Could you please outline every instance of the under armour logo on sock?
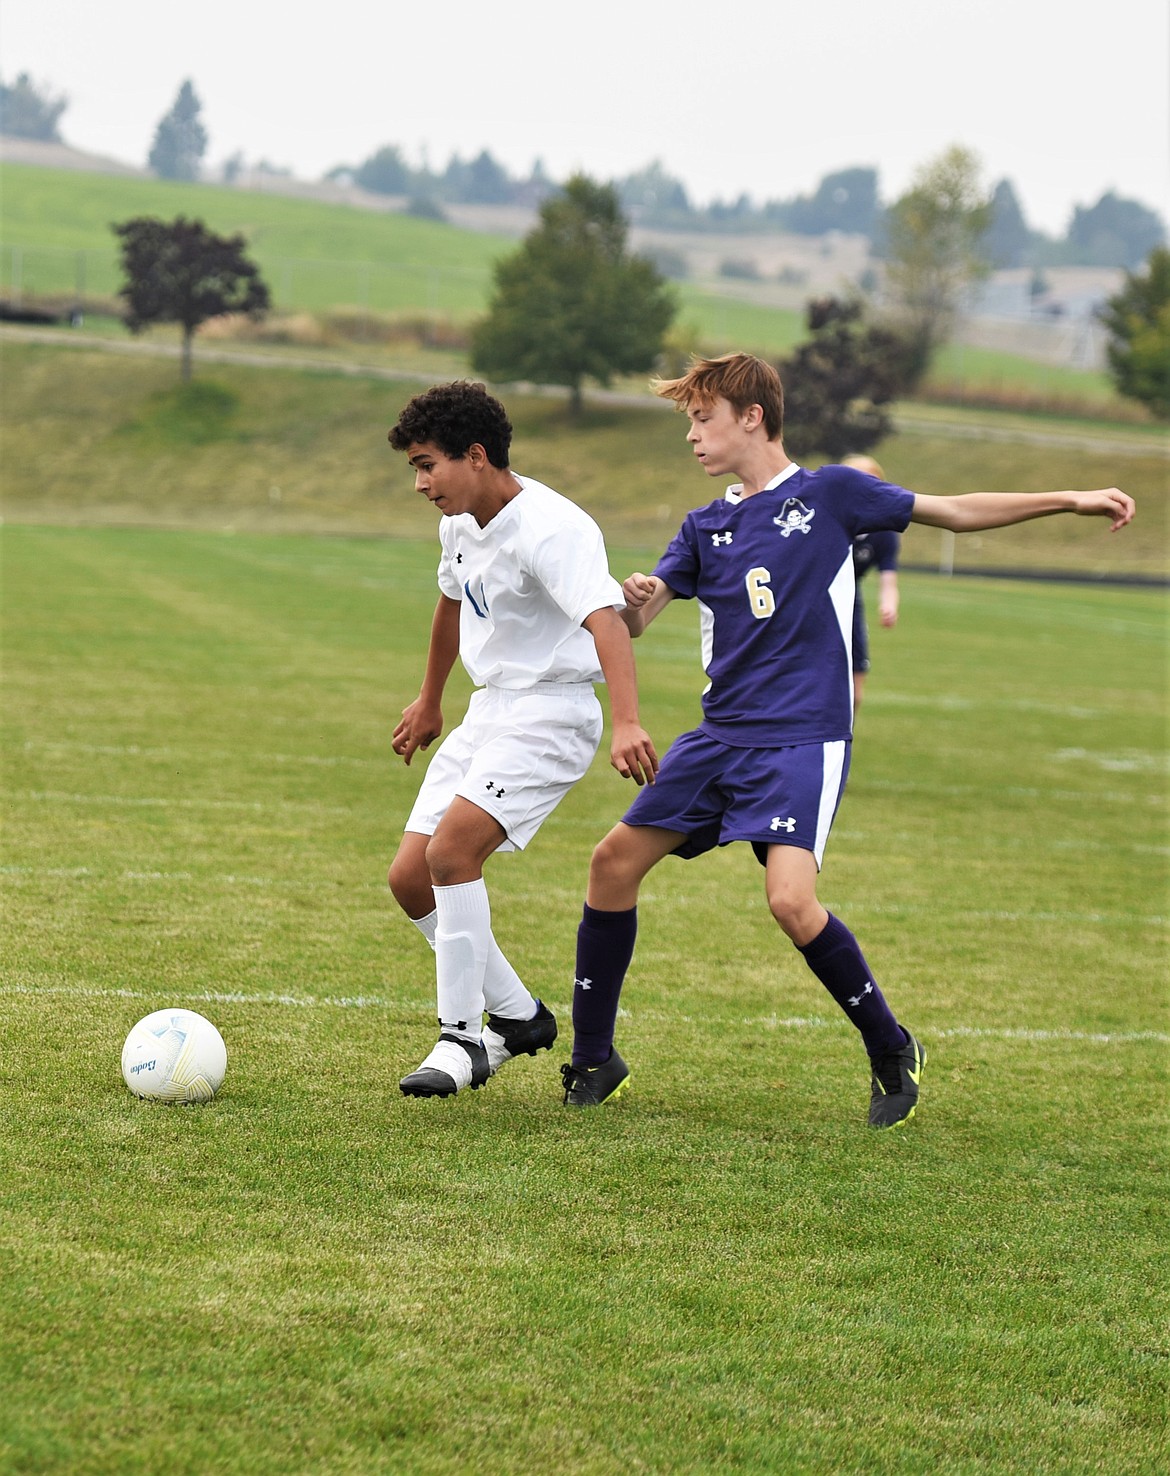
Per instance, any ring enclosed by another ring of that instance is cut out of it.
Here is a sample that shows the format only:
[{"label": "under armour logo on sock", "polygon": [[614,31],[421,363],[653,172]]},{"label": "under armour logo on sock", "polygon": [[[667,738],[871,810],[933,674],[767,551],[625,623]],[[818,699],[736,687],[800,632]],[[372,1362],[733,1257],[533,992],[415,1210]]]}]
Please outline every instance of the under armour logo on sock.
[{"label": "under armour logo on sock", "polygon": [[498,787],[494,781],[488,781],[485,787],[488,792],[496,795],[496,797],[503,798],[506,792],[502,787]]},{"label": "under armour logo on sock", "polygon": [[796,821],[793,817],[788,817],[784,819],[774,816],[770,823],[770,829],[775,832],[782,830],[789,834],[794,833]]},{"label": "under armour logo on sock", "polygon": [[857,1007],[866,996],[873,992],[874,987],[872,981],[869,981],[859,995],[847,998],[851,1007]]},{"label": "under armour logo on sock", "polygon": [[591,991],[592,980],[589,978],[574,978],[574,987],[587,991]]}]

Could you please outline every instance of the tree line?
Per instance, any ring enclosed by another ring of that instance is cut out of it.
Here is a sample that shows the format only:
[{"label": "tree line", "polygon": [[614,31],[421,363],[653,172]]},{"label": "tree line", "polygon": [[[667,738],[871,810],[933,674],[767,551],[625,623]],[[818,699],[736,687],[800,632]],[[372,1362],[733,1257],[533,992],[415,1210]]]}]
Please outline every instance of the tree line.
[{"label": "tree line", "polygon": [[[955,148],[921,172],[892,225],[891,248],[900,252],[890,271],[893,293],[880,315],[862,297],[824,297],[806,305],[807,340],[777,366],[787,391],[786,444],[799,457],[821,452],[832,460],[874,448],[892,429],[891,406],[912,392],[951,329],[963,287],[985,267],[974,248],[986,227],[987,204],[971,194],[969,157]],[[497,262],[489,307],[472,332],[471,368],[494,381],[561,385],[568,391],[570,414],[580,414],[586,382],[607,386],[617,377],[663,369],[666,335],[678,311],[675,289],[649,260],[629,250],[627,224],[616,188],[577,174],[539,207],[538,222],[516,250]],[[113,226],[121,241],[127,326],[135,333],[161,322],[179,323],[183,334],[182,374],[190,378],[193,335],[208,318],[234,312],[262,318],[271,298],[241,236],[219,237],[197,221],[139,217]],[[1144,273],[1127,273],[1124,287],[1107,305],[1101,316],[1110,334],[1109,365],[1120,393],[1146,404],[1156,416],[1170,420],[1170,249],[1154,249]]]},{"label": "tree line", "polygon": [[[900,201],[882,204],[877,168],[857,165],[828,173],[811,194],[756,202],[746,194],[697,207],[682,184],[657,161],[612,182],[622,211],[630,223],[650,228],[743,233],[777,231],[816,237],[835,231],[869,238],[876,258],[887,259]],[[1107,190],[1094,204],[1076,205],[1064,236],[1056,239],[1030,226],[1011,180],[1000,179],[989,192],[980,252],[993,268],[1086,265],[1134,269],[1167,240],[1166,226],[1155,210]],[[445,206],[459,204],[518,205],[534,209],[562,190],[537,158],[527,175],[514,176],[485,149],[469,160],[453,154],[443,169],[409,164],[399,145],[387,143],[359,162],[338,164],[324,175],[328,180],[347,181],[373,193],[402,199],[409,213],[442,219]],[[185,79],[172,106],[157,125],[146,162],[160,177],[193,181],[201,178],[208,139],[194,85]],[[60,120],[68,102],[22,73],[12,85],[0,81],[0,133],[60,142]],[[247,167],[238,153],[222,167],[224,182],[233,182]],[[681,261],[659,261],[666,275],[682,272]],[[284,172],[262,162],[260,172]]]}]

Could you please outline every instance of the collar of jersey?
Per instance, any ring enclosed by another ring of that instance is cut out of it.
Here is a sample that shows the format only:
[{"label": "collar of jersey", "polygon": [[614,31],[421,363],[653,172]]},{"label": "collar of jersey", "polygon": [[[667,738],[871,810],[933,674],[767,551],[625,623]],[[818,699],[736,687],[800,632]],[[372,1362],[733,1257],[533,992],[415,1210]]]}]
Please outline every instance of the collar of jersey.
[{"label": "collar of jersey", "polygon": [[[788,466],[759,491],[763,492],[773,490],[801,469],[797,463],[791,461]],[[742,493],[743,483],[730,485],[726,490],[724,496],[725,500],[733,504],[737,505],[743,501]]]}]

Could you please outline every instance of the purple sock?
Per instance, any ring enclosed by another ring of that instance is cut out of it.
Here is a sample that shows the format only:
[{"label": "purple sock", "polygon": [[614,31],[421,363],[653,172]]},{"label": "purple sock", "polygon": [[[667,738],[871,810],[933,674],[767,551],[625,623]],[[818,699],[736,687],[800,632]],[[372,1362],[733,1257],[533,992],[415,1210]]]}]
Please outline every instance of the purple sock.
[{"label": "purple sock", "polygon": [[807,945],[798,948],[814,973],[860,1032],[869,1055],[901,1049],[908,1037],[896,1020],[876,983],[854,935],[839,919],[830,914],[822,932]]},{"label": "purple sock", "polygon": [[608,1060],[612,1049],[621,988],[633,954],[637,930],[637,908],[616,912],[594,910],[585,903],[578,933],[572,1015],[574,1034],[571,1064],[581,1067],[598,1066]]}]

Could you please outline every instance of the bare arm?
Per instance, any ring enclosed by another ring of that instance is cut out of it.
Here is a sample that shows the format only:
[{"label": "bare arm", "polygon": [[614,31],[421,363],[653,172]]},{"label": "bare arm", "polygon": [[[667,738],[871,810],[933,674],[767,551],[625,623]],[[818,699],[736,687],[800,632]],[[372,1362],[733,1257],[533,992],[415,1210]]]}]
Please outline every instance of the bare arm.
[{"label": "bare arm", "polygon": [[888,628],[896,624],[899,607],[899,596],[898,579],[896,570],[881,570],[879,580],[879,615],[882,626]]},{"label": "bare arm", "polygon": [[626,601],[626,609],[620,613],[632,637],[638,637],[674,596],[674,590],[661,579],[636,572],[630,575],[623,584],[623,591]]},{"label": "bare arm", "polygon": [[442,730],[441,700],[447,679],[458,656],[459,640],[460,602],[441,594],[433,618],[427,660],[422,687],[418,698],[404,709],[402,717],[394,731],[392,743],[393,751],[402,757],[408,767],[416,749],[426,749]]},{"label": "bare arm", "polygon": [[635,665],[630,636],[621,613],[607,605],[591,613],[583,622],[584,628],[592,635],[609,692],[612,728],[611,762],[622,776],[633,778],[637,785],[652,784],[658,769],[658,760],[652,741],[639,722]]},{"label": "bare arm", "polygon": [[1133,499],[1114,487],[1092,491],[1065,491],[1038,493],[974,493],[948,497],[915,494],[911,521],[946,528],[958,533],[1006,526],[1066,511],[1085,516],[1104,516],[1111,520],[1111,531],[1117,531],[1132,520],[1135,511]]}]

